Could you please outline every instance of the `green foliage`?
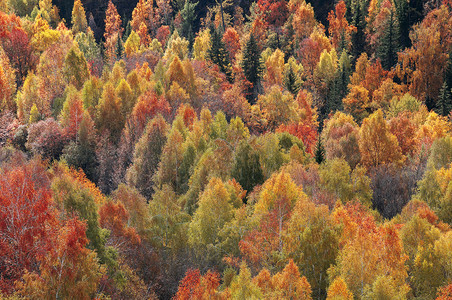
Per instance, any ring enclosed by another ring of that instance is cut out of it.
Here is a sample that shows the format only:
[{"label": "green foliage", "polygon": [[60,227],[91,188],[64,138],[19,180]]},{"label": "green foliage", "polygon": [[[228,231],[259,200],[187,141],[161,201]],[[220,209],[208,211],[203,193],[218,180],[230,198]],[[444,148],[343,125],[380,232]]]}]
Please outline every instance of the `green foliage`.
[{"label": "green foliage", "polygon": [[258,152],[253,149],[247,141],[242,141],[238,146],[234,154],[234,161],[232,169],[231,176],[236,179],[246,192],[250,192],[253,190],[254,186],[262,184],[264,180],[264,176],[260,165]]},{"label": "green foliage", "polygon": [[254,85],[252,89],[247,96],[248,101],[252,104],[254,103],[257,97],[258,86],[264,69],[261,59],[260,52],[258,45],[253,34],[251,34],[245,46],[243,55],[242,66],[245,76],[248,81]]},{"label": "green foliage", "polygon": [[69,83],[74,85],[78,89],[82,89],[84,82],[88,79],[89,75],[88,66],[85,58],[83,53],[79,50],[77,46],[74,45],[69,51],[66,56],[64,67],[64,73],[66,78]]},{"label": "green foliage", "polygon": [[226,49],[225,45],[219,32],[213,27],[210,30],[210,34],[211,38],[210,43],[211,46],[208,51],[208,55],[210,60],[219,67],[220,71],[225,74],[229,82],[232,82],[233,78],[232,77],[232,67],[229,61],[229,54]]},{"label": "green foliage", "polygon": [[142,136],[136,145],[134,154],[132,164],[127,173],[127,180],[129,184],[139,190],[142,195],[149,199],[153,193],[153,185],[154,177],[158,167],[163,148],[166,142],[167,125],[164,119],[159,115],[148,122],[145,130]]}]

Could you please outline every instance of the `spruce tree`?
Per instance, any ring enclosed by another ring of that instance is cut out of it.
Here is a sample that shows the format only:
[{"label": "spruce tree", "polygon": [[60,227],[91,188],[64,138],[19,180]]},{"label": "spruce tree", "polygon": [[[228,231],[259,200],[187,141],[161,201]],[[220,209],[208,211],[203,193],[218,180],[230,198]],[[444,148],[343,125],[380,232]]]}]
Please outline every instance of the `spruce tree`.
[{"label": "spruce tree", "polygon": [[212,26],[210,30],[211,34],[211,47],[208,52],[209,59],[215,64],[219,66],[220,71],[225,74],[229,82],[232,82],[232,68],[229,59],[229,54],[226,49],[225,45],[219,32]]},{"label": "spruce tree", "polygon": [[319,136],[315,151],[315,159],[318,164],[321,164],[325,159],[325,151],[322,143],[321,140],[320,136]]},{"label": "spruce tree", "polygon": [[243,56],[242,66],[246,79],[253,85],[247,96],[248,101],[252,104],[254,104],[256,100],[257,96],[258,86],[259,85],[263,69],[263,66],[261,60],[259,48],[257,43],[252,33],[251,33],[249,39],[246,44]]},{"label": "spruce tree", "polygon": [[194,42],[193,25],[195,23],[196,17],[196,7],[198,4],[198,2],[194,3],[191,3],[190,0],[186,0],[183,8],[180,12],[183,20],[181,31],[181,35],[185,37],[189,42],[189,48],[191,52],[191,50]]},{"label": "spruce tree", "polygon": [[436,104],[435,111],[439,114],[443,116],[445,116],[449,115],[449,114],[452,109],[452,102],[451,89],[448,85],[446,81],[445,80],[440,91],[439,97],[437,102]]},{"label": "spruce tree", "polygon": [[354,60],[356,60],[359,56],[365,49],[366,44],[365,40],[365,36],[364,29],[366,28],[365,13],[364,13],[367,9],[364,4],[362,4],[360,0],[357,0],[354,9],[353,24],[357,30],[352,35],[352,49]]},{"label": "spruce tree", "polygon": [[381,59],[382,66],[387,70],[391,69],[397,61],[397,53],[399,49],[399,34],[398,23],[393,11],[392,9],[388,19],[386,22],[384,33],[382,38],[376,50],[377,57]]},{"label": "spruce tree", "polygon": [[284,74],[284,85],[289,92],[295,96],[296,95],[297,95],[301,87],[301,83],[297,75],[294,71],[291,65],[289,63],[289,67],[287,70]]}]

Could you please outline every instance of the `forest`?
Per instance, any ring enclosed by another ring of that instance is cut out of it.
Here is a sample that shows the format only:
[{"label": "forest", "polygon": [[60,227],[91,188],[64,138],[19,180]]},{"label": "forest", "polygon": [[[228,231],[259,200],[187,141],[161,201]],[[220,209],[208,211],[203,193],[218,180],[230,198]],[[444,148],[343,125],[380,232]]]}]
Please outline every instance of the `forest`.
[{"label": "forest", "polygon": [[0,299],[300,299],[357,300],[452,299],[452,0],[342,0],[338,1],[274,0],[130,0],[0,0]]}]

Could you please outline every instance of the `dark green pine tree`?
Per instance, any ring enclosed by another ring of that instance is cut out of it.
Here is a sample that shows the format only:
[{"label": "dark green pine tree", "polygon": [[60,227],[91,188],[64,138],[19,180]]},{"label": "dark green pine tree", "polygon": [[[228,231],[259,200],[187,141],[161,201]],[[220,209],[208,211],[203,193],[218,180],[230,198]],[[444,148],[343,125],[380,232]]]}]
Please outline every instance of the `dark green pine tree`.
[{"label": "dark green pine tree", "polygon": [[248,101],[253,105],[256,101],[258,92],[258,88],[262,74],[263,70],[263,65],[261,60],[259,48],[257,43],[252,33],[251,32],[250,37],[245,46],[242,63],[242,67],[246,78],[253,86],[249,91],[247,95]]},{"label": "dark green pine tree", "polygon": [[180,11],[183,22],[182,21],[181,31],[181,35],[185,37],[189,42],[189,48],[191,52],[191,50],[194,42],[193,25],[196,20],[196,7],[198,4],[198,2],[194,3],[191,3],[190,0],[186,0],[183,9]]},{"label": "dark green pine tree", "polygon": [[402,48],[410,47],[411,45],[411,41],[409,37],[409,30],[410,30],[408,14],[409,6],[408,1],[404,0],[394,0],[394,1],[398,23],[399,41]]},{"label": "dark green pine tree", "polygon": [[364,52],[366,44],[365,39],[365,35],[364,30],[366,26],[365,16],[365,12],[367,9],[364,4],[362,4],[360,0],[357,0],[354,9],[353,25],[358,29],[352,35],[352,50],[354,61],[358,58],[361,53]]},{"label": "dark green pine tree", "polygon": [[121,37],[119,37],[117,38],[116,49],[116,57],[119,59],[123,58],[122,57],[122,55],[124,51],[123,41]]},{"label": "dark green pine tree", "polygon": [[227,50],[220,34],[216,29],[212,26],[210,30],[211,34],[211,47],[208,52],[209,59],[215,64],[219,66],[220,71],[226,75],[228,81],[232,83],[233,79],[232,74],[232,67],[229,60],[229,54]]},{"label": "dark green pine tree", "polygon": [[315,159],[318,164],[321,164],[325,159],[325,151],[322,143],[321,140],[320,136],[319,136],[315,151]]},{"label": "dark green pine tree", "polygon": [[131,28],[131,24],[130,21],[128,21],[124,32],[123,38],[123,42],[127,41],[128,38],[132,30]]},{"label": "dark green pine tree", "polygon": [[443,116],[445,116],[449,115],[449,114],[452,109],[452,102],[451,89],[448,85],[446,81],[445,80],[440,91],[439,97],[437,102],[436,104],[435,111],[439,114]]},{"label": "dark green pine tree", "polygon": [[289,92],[293,95],[297,95],[301,87],[301,82],[299,78],[292,68],[292,65],[289,64],[289,67],[284,74],[284,85]]},{"label": "dark green pine tree", "polygon": [[394,66],[397,61],[397,53],[400,47],[399,40],[399,32],[397,19],[393,10],[391,10],[389,17],[384,27],[384,32],[381,41],[378,46],[376,50],[377,57],[381,59],[382,66],[387,70],[389,70]]},{"label": "dark green pine tree", "polygon": [[452,88],[452,46],[450,51],[448,60],[445,72],[445,75],[444,80],[449,88]]}]

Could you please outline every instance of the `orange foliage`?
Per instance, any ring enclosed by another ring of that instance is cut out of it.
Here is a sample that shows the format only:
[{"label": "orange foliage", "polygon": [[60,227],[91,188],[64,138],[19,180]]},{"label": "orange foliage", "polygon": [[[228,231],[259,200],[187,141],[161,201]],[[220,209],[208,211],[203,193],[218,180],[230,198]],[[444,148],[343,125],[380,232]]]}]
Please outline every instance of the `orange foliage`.
[{"label": "orange foliage", "polygon": [[351,43],[351,34],[357,30],[355,26],[349,25],[345,17],[346,11],[346,7],[345,2],[342,0],[336,4],[335,9],[335,13],[331,11],[328,16],[329,26],[328,31],[334,47],[337,48],[341,40],[344,39],[343,44],[349,48],[350,48]]},{"label": "orange foliage", "polygon": [[129,215],[124,205],[120,202],[107,201],[105,204],[100,207],[99,212],[99,222],[101,227],[104,228],[109,229],[114,238],[118,240],[115,242],[119,245],[124,243],[139,244],[141,240],[134,227],[128,227],[129,219]]}]

